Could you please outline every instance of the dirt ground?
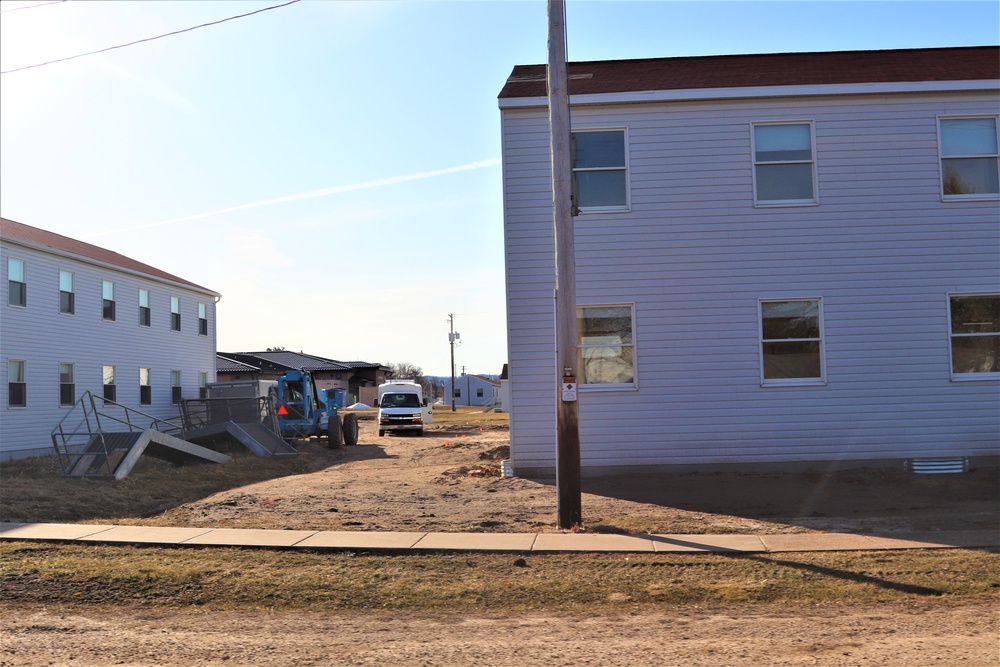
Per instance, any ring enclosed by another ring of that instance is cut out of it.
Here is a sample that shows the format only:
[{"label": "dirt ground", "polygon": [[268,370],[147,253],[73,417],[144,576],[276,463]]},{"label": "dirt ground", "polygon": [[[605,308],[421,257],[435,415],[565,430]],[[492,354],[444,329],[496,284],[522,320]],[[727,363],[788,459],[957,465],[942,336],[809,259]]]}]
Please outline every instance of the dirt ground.
[{"label": "dirt ground", "polygon": [[[763,605],[606,613],[536,611],[524,613],[346,613],[227,611],[44,605],[1,606],[0,667],[31,665],[102,666],[355,665],[627,666],[645,664],[746,667],[764,665],[887,665],[914,667],[929,665],[1000,666],[998,612],[993,598],[956,601],[941,599],[871,605]],[[537,532],[556,531],[555,481],[500,477],[500,461],[509,455],[508,429],[502,424],[438,423],[423,437],[377,436],[372,421],[364,420],[359,445],[332,451],[316,443],[302,446],[302,455],[313,457],[315,472],[270,480],[217,493],[158,515],[126,522],[169,525],[360,530]],[[584,481],[583,513],[585,530],[608,532],[704,533],[772,533],[813,531],[883,532],[996,528],[1000,521],[997,470],[988,468],[963,475],[912,475],[899,470],[858,470],[809,475],[699,474],[641,475]]]},{"label": "dirt ground", "polygon": [[59,609],[40,607],[0,609],[5,619],[0,642],[0,667],[55,665],[62,666],[193,667],[244,666],[267,667],[350,665],[545,667],[579,666],[620,667],[648,664],[720,667],[889,665],[903,667],[949,666],[994,667],[998,664],[996,608],[986,603],[957,607],[937,602],[932,605],[887,605],[871,608],[753,608],[669,611],[664,613],[614,614],[552,614],[538,612],[501,616],[458,614],[354,614],[174,611],[161,609],[129,612],[93,608]]},{"label": "dirt ground", "polygon": [[[505,424],[476,425],[472,414],[469,423],[433,424],[423,437],[400,435],[377,436],[373,420],[362,420],[359,445],[332,451],[316,443],[303,447],[303,456],[314,457],[317,470],[310,474],[283,477],[225,491],[140,522],[170,525],[342,530],[460,532],[547,532],[556,530],[557,492],[554,481],[500,477],[500,461],[509,456],[509,432]],[[1000,488],[995,467],[958,475],[913,475],[902,470],[860,469],[824,474],[682,474],[638,475],[583,480],[582,509],[585,529],[599,532],[662,533],[775,533],[817,531],[880,533],[884,532],[994,528],[1000,523]]]}]

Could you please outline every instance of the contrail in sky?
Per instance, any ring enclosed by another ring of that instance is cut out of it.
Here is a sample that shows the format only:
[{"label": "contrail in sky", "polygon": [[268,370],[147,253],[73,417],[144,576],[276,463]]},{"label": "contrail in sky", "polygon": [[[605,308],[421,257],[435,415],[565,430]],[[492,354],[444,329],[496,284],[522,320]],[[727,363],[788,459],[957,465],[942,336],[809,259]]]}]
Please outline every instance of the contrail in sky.
[{"label": "contrail in sky", "polygon": [[223,214],[266,206],[306,199],[322,197],[341,193],[376,188],[406,182],[426,179],[466,171],[490,167],[500,164],[499,157],[486,160],[473,162],[462,165],[424,172],[390,177],[359,183],[336,186],[264,200],[193,215],[142,225],[98,232],[82,238],[91,238],[124,232],[142,230],[211,217]]}]

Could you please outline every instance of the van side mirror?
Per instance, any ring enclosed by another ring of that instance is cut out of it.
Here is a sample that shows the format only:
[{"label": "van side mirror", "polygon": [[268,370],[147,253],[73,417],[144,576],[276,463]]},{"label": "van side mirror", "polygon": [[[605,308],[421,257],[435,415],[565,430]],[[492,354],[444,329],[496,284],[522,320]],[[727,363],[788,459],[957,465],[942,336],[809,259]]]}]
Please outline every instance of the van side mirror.
[{"label": "van side mirror", "polygon": [[428,406],[428,398],[426,397],[424,397],[422,403],[423,406]]}]

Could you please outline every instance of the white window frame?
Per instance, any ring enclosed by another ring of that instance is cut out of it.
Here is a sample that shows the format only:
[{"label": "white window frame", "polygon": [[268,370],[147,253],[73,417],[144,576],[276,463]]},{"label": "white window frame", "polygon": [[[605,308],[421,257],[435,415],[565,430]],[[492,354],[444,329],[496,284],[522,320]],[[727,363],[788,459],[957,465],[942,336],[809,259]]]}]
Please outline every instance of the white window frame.
[{"label": "white window frame", "polygon": [[[102,321],[113,322],[117,319],[115,292],[116,287],[113,281],[102,279]],[[109,301],[110,303],[110,311],[111,317],[108,319],[106,310]],[[109,288],[110,286],[110,299],[108,298]]]},{"label": "white window frame", "polygon": [[[139,318],[138,322],[140,327],[150,327],[152,322],[151,313],[151,295],[150,290],[142,288],[138,288],[138,306]],[[143,308],[145,308],[150,321],[144,324],[142,321]],[[143,296],[145,295],[146,306],[143,305]]]},{"label": "white window frame", "polygon": [[207,304],[199,301],[198,306],[198,335],[203,336],[208,336],[208,313]]},{"label": "white window frame", "polygon": [[[72,271],[60,269],[58,272],[59,286],[59,313],[62,315],[75,315],[75,277]],[[69,310],[63,310],[63,293],[69,294],[68,304],[69,302]],[[63,290],[63,278],[68,276],[69,286],[69,290]]]},{"label": "white window frame", "polygon": [[[25,360],[19,359],[7,359],[7,409],[21,410],[28,408],[27,395],[27,365]],[[22,390],[24,403],[14,405],[10,403],[10,395],[11,385],[22,385]],[[21,378],[21,382],[14,382],[10,380],[11,366],[13,364],[17,365]]]},{"label": "white window frame", "polygon": [[[115,366],[108,364],[102,364],[102,397],[106,405],[109,400],[117,403],[117,387],[116,380],[117,370]],[[112,391],[115,395],[114,398],[109,399],[107,396],[107,387],[112,387]]]},{"label": "white window frame", "polygon": [[182,392],[182,374],[181,370],[170,370],[171,386],[171,404],[179,406],[183,399]]},{"label": "white window frame", "polygon": [[[23,308],[27,307],[27,261],[9,256],[7,265],[8,279],[8,298],[7,305],[12,307]],[[16,283],[21,286],[21,294],[23,298],[23,303],[11,303],[10,287],[11,283]],[[11,276],[11,270],[15,263],[20,264],[21,280],[14,280]]]},{"label": "white window frame", "polygon": [[[152,388],[152,369],[149,367],[139,367],[139,405],[153,405]],[[144,387],[148,388],[149,400],[148,402],[143,402],[142,396]],[[144,374],[146,378],[142,378]]]},{"label": "white window frame", "polygon": [[586,393],[604,391],[635,391],[639,388],[638,367],[638,347],[636,327],[636,304],[632,302],[577,304],[577,317],[579,321],[582,309],[591,308],[615,308],[628,307],[630,311],[631,344],[618,344],[622,347],[632,347],[632,383],[593,383],[585,384],[583,374],[583,348],[588,347],[607,347],[607,345],[593,345],[585,346],[580,343],[578,334],[577,346],[578,381],[577,385],[580,392]]},{"label": "white window frame", "polygon": [[[983,159],[994,158],[998,163],[998,171],[1000,171],[1000,115],[983,114],[973,115],[941,115],[937,117],[937,139],[940,193],[942,201],[984,201],[1000,199],[1000,192],[994,193],[972,194],[944,194],[944,183],[945,171],[944,166],[945,160],[954,159]],[[996,153],[990,154],[985,154],[962,156],[943,156],[943,142],[941,130],[941,120],[972,120],[989,118],[994,120],[997,137]]]},{"label": "white window frame", "polygon": [[[579,214],[594,213],[616,213],[629,212],[631,208],[630,163],[628,127],[580,127],[571,129],[571,135],[596,132],[621,132],[624,145],[624,165],[620,167],[606,167],[576,168],[572,163],[575,159],[571,157],[571,181],[573,185],[574,205],[574,211]],[[580,207],[576,206],[576,173],[581,172],[597,172],[600,171],[624,171],[625,177],[625,203],[621,206],[602,206]]]},{"label": "white window frame", "polygon": [[179,332],[182,330],[181,311],[181,298],[176,296],[170,296],[170,330]]},{"label": "white window frame", "polygon": [[[75,364],[68,362],[59,362],[58,370],[59,386],[59,407],[64,408],[73,407],[76,403],[75,380]],[[63,389],[64,385],[70,387],[71,396],[72,400],[68,402],[64,402],[63,397]],[[68,370],[68,376],[69,382],[64,382],[64,368]]]},{"label": "white window frame", "polygon": [[952,330],[952,299],[958,297],[981,297],[996,296],[1000,299],[1000,293],[994,292],[957,292],[947,294],[948,344],[948,361],[950,376],[953,381],[972,381],[995,380],[1000,379],[1000,372],[966,373],[954,373],[954,357],[953,342],[955,337],[975,337],[993,335],[989,333],[955,334]]},{"label": "white window frame", "polygon": [[[757,121],[751,122],[750,132],[753,198],[755,207],[764,208],[780,207],[813,206],[819,206],[818,171],[815,124],[813,120],[799,119],[801,120],[783,120]],[[811,159],[807,160],[772,161],[762,162],[757,161],[756,151],[755,128],[761,126],[774,126],[777,125],[808,125],[810,133],[810,143]],[[809,199],[783,200],[762,200],[758,199],[757,174],[757,166],[780,165],[790,165],[793,164],[811,164],[812,188],[813,197]]]},{"label": "white window frame", "polygon": [[[759,365],[759,378],[761,387],[784,387],[825,386],[827,382],[827,358],[825,348],[826,337],[823,299],[819,297],[768,297],[758,299],[757,308]],[[765,339],[763,332],[763,304],[777,302],[816,302],[819,322],[819,339],[812,338],[794,339]],[[820,376],[807,378],[765,378],[765,357],[764,344],[770,342],[810,342],[815,341],[819,343],[820,366]]]}]

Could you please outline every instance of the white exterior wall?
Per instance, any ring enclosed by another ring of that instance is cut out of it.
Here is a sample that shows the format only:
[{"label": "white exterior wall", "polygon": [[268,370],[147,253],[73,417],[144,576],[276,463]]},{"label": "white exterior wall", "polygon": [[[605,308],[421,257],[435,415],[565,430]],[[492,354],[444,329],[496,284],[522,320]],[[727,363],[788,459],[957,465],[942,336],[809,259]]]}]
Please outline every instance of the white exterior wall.
[{"label": "white exterior wall", "polygon": [[[171,370],[181,370],[182,398],[199,397],[198,372],[207,372],[209,383],[215,380],[216,330],[215,295],[103,265],[75,256],[58,254],[18,244],[16,240],[4,238],[1,250],[3,276],[0,303],[0,354],[6,379],[7,360],[25,360],[27,408],[9,407],[6,383],[0,399],[0,459],[54,453],[50,433],[71,408],[59,406],[59,363],[74,363],[75,397],[78,401],[87,389],[99,398],[103,396],[103,365],[116,366],[117,402],[158,418],[176,418],[180,408],[171,403]],[[8,256],[25,261],[27,307],[8,305]],[[75,315],[59,313],[59,270],[68,270],[74,274]],[[102,320],[102,280],[115,282],[116,321]],[[140,405],[139,367],[151,368],[152,405]],[[151,326],[139,326],[138,289],[150,291]],[[181,332],[170,330],[170,296],[180,297]],[[198,335],[198,303],[207,304],[208,336]]]},{"label": "white exterior wall", "polygon": [[[455,405],[472,406],[481,406],[492,405],[494,401],[494,389],[495,385],[481,378],[471,375],[455,377],[455,385],[461,392],[461,397],[455,399]],[[445,382],[444,402],[450,406],[453,393],[450,379]],[[477,392],[480,388],[484,392],[482,397],[477,396]]]},{"label": "white exterior wall", "polygon": [[[1000,437],[1000,381],[953,381],[950,377],[948,293],[994,291],[1000,289],[1000,218],[997,201],[942,202],[936,116],[998,112],[996,91],[983,93],[910,94],[573,106],[573,128],[627,128],[631,209],[628,213],[584,213],[575,218],[578,305],[632,303],[635,309],[636,390],[620,391],[580,389],[580,432],[583,473],[629,466],[822,461],[997,454]],[[547,110],[531,108],[502,110],[506,274],[512,458],[518,474],[553,471],[556,447],[552,216]],[[761,387],[758,327],[759,298],[822,298],[826,386]],[[750,123],[770,119],[814,122],[819,206],[754,207]]]}]

